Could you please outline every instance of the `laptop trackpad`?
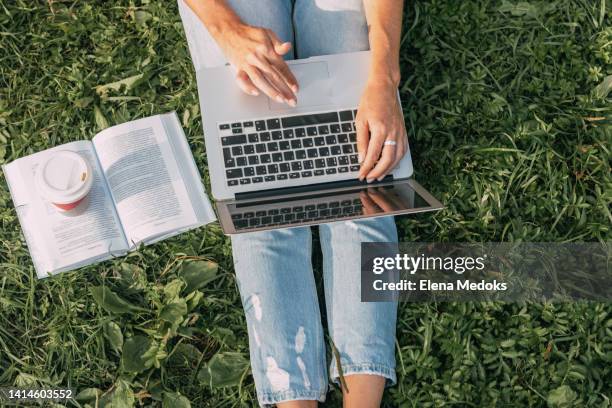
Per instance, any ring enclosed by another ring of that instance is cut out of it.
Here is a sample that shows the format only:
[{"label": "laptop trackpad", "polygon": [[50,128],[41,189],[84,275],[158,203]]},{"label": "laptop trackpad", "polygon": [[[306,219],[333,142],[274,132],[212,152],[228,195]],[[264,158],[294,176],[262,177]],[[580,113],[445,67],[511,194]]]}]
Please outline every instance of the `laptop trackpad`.
[{"label": "laptop trackpad", "polygon": [[[317,62],[309,62],[290,64],[289,66],[297,80],[299,85],[299,90],[297,94],[297,108],[301,108],[328,104],[331,102],[332,90],[328,67],[326,62],[319,61]],[[283,103],[279,103],[269,98],[268,97],[269,109],[273,111],[294,109]]]}]

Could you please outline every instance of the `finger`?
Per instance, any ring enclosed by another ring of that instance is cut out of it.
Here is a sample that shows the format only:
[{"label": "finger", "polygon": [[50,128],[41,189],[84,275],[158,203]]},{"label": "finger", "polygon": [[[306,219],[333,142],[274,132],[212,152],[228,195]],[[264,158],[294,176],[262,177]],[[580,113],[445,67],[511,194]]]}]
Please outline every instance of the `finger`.
[{"label": "finger", "polygon": [[380,210],[365,191],[361,191],[360,194],[360,199],[362,203],[364,209],[364,213],[365,215],[374,214],[378,212]]},{"label": "finger", "polygon": [[368,193],[371,199],[380,207],[386,212],[395,211],[394,207],[392,205],[389,201],[385,196],[385,194],[375,189],[369,189]]},{"label": "finger", "polygon": [[296,98],[293,92],[289,87],[278,70],[272,65],[270,61],[262,57],[254,57],[252,60],[253,65],[261,71],[269,83],[273,85],[280,93],[283,99],[281,102],[286,102],[294,107],[296,103]]},{"label": "finger", "polygon": [[275,87],[271,85],[258,68],[252,66],[246,71],[250,79],[255,86],[270,98],[275,100],[280,103],[284,103],[284,99],[282,95]]},{"label": "finger", "polygon": [[382,150],[381,156],[378,162],[372,170],[368,173],[366,177],[368,182],[372,182],[374,179],[381,180],[387,173],[391,168],[396,156],[397,145],[385,145]]},{"label": "finger", "polygon": [[381,152],[386,135],[385,133],[378,129],[374,129],[370,128],[370,138],[369,142],[367,146],[367,151],[364,159],[361,165],[359,176],[359,179],[362,180],[366,178],[381,156]]},{"label": "finger", "polygon": [[245,71],[241,70],[236,74],[236,81],[240,89],[244,92],[250,95],[255,96],[259,95],[259,92],[257,88],[253,83]]},{"label": "finger", "polygon": [[292,46],[291,42],[285,42],[281,41],[274,31],[270,30],[268,30],[268,32],[274,48],[274,51],[279,55],[284,55],[290,51],[292,47]]},{"label": "finger", "polygon": [[395,169],[399,164],[402,158],[404,157],[406,150],[407,141],[405,136],[399,138],[396,151],[396,156],[394,161],[391,167],[391,169]]},{"label": "finger", "polygon": [[285,60],[279,57],[272,60],[271,61],[274,66],[279,72],[283,79],[294,93],[298,93],[299,87],[298,82]]},{"label": "finger", "polygon": [[369,131],[368,127],[367,122],[359,120],[355,121],[357,144],[358,160],[360,164],[363,163],[365,157],[367,152],[369,141]]}]

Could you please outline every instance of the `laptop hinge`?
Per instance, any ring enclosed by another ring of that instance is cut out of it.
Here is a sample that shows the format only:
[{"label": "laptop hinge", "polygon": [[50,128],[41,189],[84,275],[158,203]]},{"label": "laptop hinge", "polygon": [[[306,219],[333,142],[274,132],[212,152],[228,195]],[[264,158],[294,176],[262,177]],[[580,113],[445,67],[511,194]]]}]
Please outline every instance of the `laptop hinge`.
[{"label": "laptop hinge", "polygon": [[[287,187],[256,191],[237,193],[234,200],[239,201],[245,199],[255,199],[288,194],[309,192],[346,187],[366,186],[370,186],[378,182],[368,183],[365,181],[360,181],[357,179],[349,179],[351,180],[346,180],[313,184],[291,187]],[[387,175],[380,183],[392,181],[394,180],[393,175]]]}]

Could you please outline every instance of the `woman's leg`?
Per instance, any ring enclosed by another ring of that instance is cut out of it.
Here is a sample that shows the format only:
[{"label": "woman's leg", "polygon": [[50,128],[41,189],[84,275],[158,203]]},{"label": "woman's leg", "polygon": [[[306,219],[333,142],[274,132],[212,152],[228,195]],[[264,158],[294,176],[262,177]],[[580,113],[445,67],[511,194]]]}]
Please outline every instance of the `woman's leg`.
[{"label": "woman's leg", "polygon": [[[397,306],[396,302],[374,303],[361,303],[360,266],[361,242],[397,242],[396,226],[392,217],[374,219],[327,224],[320,227],[320,237],[323,255],[325,293],[329,333],[339,352],[343,372],[349,392],[344,391],[344,406],[374,407],[379,406],[385,384],[395,382],[395,356],[394,352]],[[305,58],[311,56],[365,50],[369,49],[367,25],[361,0],[297,0],[294,13],[297,58]],[[330,377],[338,383],[338,375],[335,357],[330,366]]]},{"label": "woman's leg", "polygon": [[[237,235],[232,237],[232,244],[236,275],[247,322],[252,373],[255,381],[260,405],[276,404],[280,407],[305,407],[316,406],[316,401],[323,401],[327,390],[327,376],[325,362],[325,350],[318,302],[311,263],[311,232],[309,228],[296,228],[284,230]],[[229,0],[230,4],[246,23],[272,29],[282,40],[293,41],[290,0]],[[226,61],[221,51],[199,19],[183,1],[179,0],[179,8],[195,68],[224,65]]]}]

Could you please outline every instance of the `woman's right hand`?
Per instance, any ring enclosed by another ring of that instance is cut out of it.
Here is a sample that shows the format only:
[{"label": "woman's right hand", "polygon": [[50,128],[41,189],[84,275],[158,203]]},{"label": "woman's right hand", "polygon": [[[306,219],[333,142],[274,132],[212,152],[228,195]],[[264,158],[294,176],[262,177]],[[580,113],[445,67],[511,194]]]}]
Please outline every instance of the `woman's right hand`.
[{"label": "woman's right hand", "polygon": [[245,92],[252,95],[258,95],[260,91],[280,103],[286,103],[294,107],[297,102],[296,94],[298,90],[298,83],[282,56],[291,51],[291,43],[281,41],[273,31],[265,28],[250,26],[244,23],[240,23],[227,27],[216,36],[216,40],[230,63],[236,68],[237,74],[236,80],[240,88]]}]

